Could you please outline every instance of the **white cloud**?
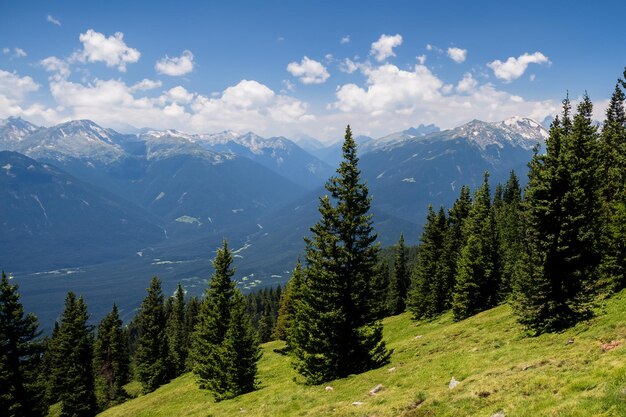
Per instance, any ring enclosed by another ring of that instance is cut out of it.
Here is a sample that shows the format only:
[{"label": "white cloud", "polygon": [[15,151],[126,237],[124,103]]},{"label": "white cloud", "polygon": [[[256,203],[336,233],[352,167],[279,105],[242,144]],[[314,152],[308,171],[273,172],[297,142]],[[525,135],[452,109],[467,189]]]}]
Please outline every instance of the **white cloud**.
[{"label": "white cloud", "polygon": [[6,71],[0,69],[0,95],[16,99],[21,99],[28,93],[36,91],[39,89],[39,85],[29,76],[20,77],[17,73],[13,72],[13,73]]},{"label": "white cloud", "polygon": [[3,54],[6,55],[10,53],[10,48],[4,47],[2,50]]},{"label": "white cloud", "polygon": [[497,89],[491,84],[480,85],[471,74],[465,74],[456,86],[446,84],[423,65],[417,65],[411,70],[404,70],[390,64],[386,64],[373,68],[359,68],[366,77],[365,85],[361,86],[352,83],[343,85],[337,89],[335,102],[328,106],[328,110],[336,109],[340,111],[319,119],[328,128],[340,129],[342,121],[349,120],[352,126],[358,126],[359,134],[365,134],[376,137],[419,123],[434,123],[443,128],[454,127],[475,118],[486,121],[504,120],[512,115],[519,115],[541,120],[547,115],[557,112],[560,104],[554,100],[534,101],[527,101],[520,97]]},{"label": "white cloud", "polygon": [[26,117],[35,122],[44,122],[56,118],[56,114],[54,110],[48,109],[42,105],[37,103],[29,105],[25,102],[28,94],[35,91],[39,90],[40,86],[29,76],[19,76],[16,72],[11,73],[0,69],[0,118],[12,116],[19,116]]},{"label": "white cloud", "polygon": [[383,34],[376,42],[372,43],[370,53],[377,61],[381,62],[385,60],[390,57],[395,57],[395,53],[393,52],[393,48],[401,45],[403,40],[401,35],[397,34],[392,36]]},{"label": "white cloud", "polygon": [[465,61],[467,56],[467,51],[468,50],[455,47],[451,47],[447,49],[447,54],[450,59],[457,63],[461,63]]},{"label": "white cloud", "polygon": [[355,62],[348,58],[345,58],[339,65],[339,70],[343,72],[348,74],[352,74],[354,72],[359,68],[359,64]]},{"label": "white cloud", "polygon": [[471,73],[465,73],[462,80],[460,80],[456,87],[456,91],[460,93],[470,93],[474,91],[478,83],[473,77]]},{"label": "white cloud", "polygon": [[325,82],[330,76],[327,70],[320,62],[310,59],[306,56],[299,62],[290,62],[287,67],[287,71],[300,80],[304,84],[320,84]]},{"label": "white cloud", "polygon": [[350,43],[350,35],[346,35],[342,37],[340,41],[340,44],[346,44]]},{"label": "white cloud", "polygon": [[137,83],[130,87],[130,91],[146,91],[151,90],[162,87],[162,81],[158,80],[143,79],[143,80]]},{"label": "white cloud", "polygon": [[176,86],[167,91],[166,95],[169,100],[173,103],[187,104],[191,102],[195,95],[191,93],[181,86]]},{"label": "white cloud", "polygon": [[159,73],[172,76],[180,76],[192,72],[194,68],[194,57],[191,51],[185,50],[180,57],[172,57],[166,56],[155,63],[155,70]]},{"label": "white cloud", "polygon": [[424,65],[427,59],[426,55],[423,54],[416,57],[420,65]]},{"label": "white cloud", "polygon": [[76,60],[82,62],[103,62],[109,67],[116,67],[120,72],[125,72],[127,63],[136,63],[142,54],[136,49],[128,47],[123,39],[124,33],[118,32],[111,36],[107,37],[103,33],[96,32],[92,29],[89,30],[78,37],[83,44],[83,50],[77,52],[72,56],[71,60]]},{"label": "white cloud", "polygon": [[532,54],[525,53],[517,58],[513,57],[509,57],[505,62],[498,60],[488,63],[487,66],[493,70],[495,76],[505,82],[510,82],[522,76],[526,70],[529,64],[533,63],[536,64],[551,64],[548,58],[540,52],[536,52]]},{"label": "white cloud", "polygon": [[14,48],[15,56],[15,57],[19,58],[26,57],[27,55],[27,54],[23,49],[19,48]]},{"label": "white cloud", "polygon": [[531,82],[535,81],[536,76],[535,74],[531,74],[529,77],[529,79]]},{"label": "white cloud", "polygon": [[443,53],[444,51],[436,46],[431,44],[427,44],[426,46],[426,50],[429,51],[434,51],[438,53]]},{"label": "white cloud", "polygon": [[58,26],[61,26],[61,22],[57,19],[55,18],[51,15],[47,15],[46,19],[48,22]]},{"label": "white cloud", "polygon": [[70,74],[70,69],[69,64],[65,61],[53,56],[44,59],[40,61],[40,65],[44,67],[46,71],[56,73],[56,77],[67,78]]}]

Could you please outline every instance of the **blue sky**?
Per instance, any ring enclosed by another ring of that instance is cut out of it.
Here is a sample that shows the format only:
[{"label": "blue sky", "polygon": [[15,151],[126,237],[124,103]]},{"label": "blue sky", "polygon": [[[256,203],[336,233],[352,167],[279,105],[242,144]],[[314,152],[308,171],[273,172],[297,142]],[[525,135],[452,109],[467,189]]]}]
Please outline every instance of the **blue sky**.
[{"label": "blue sky", "polygon": [[517,114],[540,119],[556,112],[567,89],[575,100],[587,89],[600,114],[626,64],[626,6],[624,2],[520,2],[316,1],[130,2],[4,1],[0,3],[0,117],[21,116],[36,123],[48,125],[75,118],[89,118],[103,125],[123,130],[134,127],[173,128],[195,132],[212,132],[228,129],[294,137],[307,135],[326,140],[338,139],[344,126],[349,122],[357,133],[378,136],[430,122],[447,129],[475,118],[494,122]]}]

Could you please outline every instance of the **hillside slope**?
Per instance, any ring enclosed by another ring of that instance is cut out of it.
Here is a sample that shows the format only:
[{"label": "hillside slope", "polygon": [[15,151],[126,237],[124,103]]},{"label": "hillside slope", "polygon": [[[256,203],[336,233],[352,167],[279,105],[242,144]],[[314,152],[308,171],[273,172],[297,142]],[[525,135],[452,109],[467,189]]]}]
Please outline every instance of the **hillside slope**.
[{"label": "hillside slope", "polygon": [[[256,391],[232,400],[214,403],[208,393],[197,388],[192,374],[187,374],[153,392],[106,411],[102,416],[286,416],[488,416],[499,415],[528,417],[547,416],[626,416],[626,345],[626,290],[607,302],[595,319],[558,334],[527,337],[516,323],[509,306],[501,306],[458,323],[453,322],[450,313],[432,322],[411,322],[407,313],[384,320],[385,340],[394,352],[391,363],[382,368],[329,383],[334,389],[326,392],[325,386],[307,386],[293,381],[297,376],[289,364],[289,358],[273,352],[284,345],[280,342],[265,343],[259,369],[260,388]],[[376,395],[370,397],[367,392],[379,383],[385,387]],[[448,388],[452,377],[460,382],[454,389]]]}]

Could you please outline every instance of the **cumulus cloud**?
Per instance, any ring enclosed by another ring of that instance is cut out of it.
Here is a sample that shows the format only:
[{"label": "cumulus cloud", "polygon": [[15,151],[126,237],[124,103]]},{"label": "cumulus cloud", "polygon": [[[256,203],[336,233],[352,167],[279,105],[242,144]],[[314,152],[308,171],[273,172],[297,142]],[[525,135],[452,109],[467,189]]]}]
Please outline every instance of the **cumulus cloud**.
[{"label": "cumulus cloud", "polygon": [[342,37],[340,41],[341,44],[346,44],[350,43],[350,35],[346,35]]},{"label": "cumulus cloud", "polygon": [[51,15],[47,15],[46,20],[50,23],[59,26],[61,26],[61,22],[57,19],[55,18]]},{"label": "cumulus cloud", "polygon": [[509,57],[505,62],[498,60],[493,61],[487,64],[488,67],[492,69],[496,77],[508,83],[522,76],[526,70],[529,64],[551,64],[548,58],[540,52],[536,52],[532,54],[525,53],[517,58],[513,57]]},{"label": "cumulus cloud", "polygon": [[19,48],[14,48],[15,57],[19,58],[26,57],[27,55],[27,54],[23,49]]},{"label": "cumulus cloud", "polygon": [[339,65],[339,70],[345,73],[350,74],[351,74],[357,70],[359,66],[359,64],[355,62],[348,58],[345,58]]},{"label": "cumulus cloud", "polygon": [[461,63],[465,61],[467,56],[467,51],[468,50],[455,47],[451,47],[447,49],[447,54],[450,59],[457,63]]},{"label": "cumulus cloud", "polygon": [[70,74],[70,68],[69,64],[65,61],[58,58],[54,56],[50,56],[40,61],[39,64],[44,67],[45,71],[56,73],[56,76],[62,78],[67,78]]},{"label": "cumulus cloud", "polygon": [[371,44],[370,55],[373,55],[376,60],[380,62],[385,60],[390,57],[395,57],[395,53],[393,52],[393,48],[401,45],[403,40],[401,35],[397,34],[392,36],[383,34],[377,41]]},{"label": "cumulus cloud", "polygon": [[423,54],[416,57],[420,65],[424,65],[427,59],[426,55]]},{"label": "cumulus cloud", "polygon": [[39,89],[39,85],[29,76],[20,77],[17,73],[13,72],[13,73],[6,71],[0,69],[0,95],[12,98],[21,99],[28,93],[36,91]]},{"label": "cumulus cloud", "polygon": [[118,32],[111,36],[107,37],[103,34],[90,29],[78,37],[83,44],[83,50],[79,51],[72,55],[71,60],[75,60],[81,62],[104,62],[107,67],[115,67],[121,72],[125,72],[127,63],[136,63],[142,54],[136,49],[127,46],[124,40],[124,33]]},{"label": "cumulus cloud", "polygon": [[470,93],[474,91],[478,83],[473,77],[471,73],[465,73],[462,79],[458,83],[456,87],[456,91],[460,93]]},{"label": "cumulus cloud", "polygon": [[289,63],[286,70],[301,81],[304,84],[320,84],[325,82],[330,76],[326,68],[320,62],[310,59],[306,56],[299,62],[293,62]]},{"label": "cumulus cloud", "polygon": [[155,63],[155,70],[159,73],[171,76],[180,76],[192,72],[194,68],[194,57],[191,51],[185,50],[180,57],[170,57],[166,55],[166,56]]},{"label": "cumulus cloud", "polygon": [[5,71],[0,69],[0,118],[12,116],[17,116],[26,117],[37,122],[43,122],[56,118],[56,113],[42,105],[37,103],[29,105],[25,103],[26,98],[29,93],[39,90],[40,86],[30,76],[19,76],[18,73]]},{"label": "cumulus cloud", "polygon": [[162,87],[162,81],[158,80],[143,79],[143,80],[137,83],[130,87],[130,90],[134,92],[135,91],[146,91],[151,90]]},{"label": "cumulus cloud", "polygon": [[328,120],[324,119],[325,125],[330,126],[343,120],[351,120],[351,125],[360,126],[359,133],[375,136],[387,134],[400,126],[413,126],[416,121],[434,123],[443,128],[454,127],[475,118],[487,121],[503,120],[514,114],[541,120],[548,114],[554,114],[559,108],[558,102],[552,100],[536,101],[527,101],[520,97],[497,89],[491,84],[480,85],[468,72],[455,86],[446,84],[423,65],[416,65],[412,70],[404,70],[390,64],[385,64],[374,68],[359,68],[367,78],[363,86],[351,83],[340,86],[336,92],[336,99],[327,109],[340,111],[328,116]]}]

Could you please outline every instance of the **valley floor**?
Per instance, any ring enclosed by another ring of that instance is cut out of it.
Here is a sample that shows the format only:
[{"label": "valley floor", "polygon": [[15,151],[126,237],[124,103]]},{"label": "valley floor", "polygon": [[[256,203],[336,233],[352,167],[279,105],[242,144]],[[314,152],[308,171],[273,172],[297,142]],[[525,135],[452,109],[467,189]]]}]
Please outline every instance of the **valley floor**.
[{"label": "valley floor", "polygon": [[[626,290],[606,302],[594,319],[561,333],[528,337],[516,322],[509,306],[501,306],[455,324],[449,313],[434,321],[412,322],[408,313],[384,319],[385,338],[389,348],[394,350],[391,363],[379,369],[319,386],[304,386],[290,365],[290,359],[273,351],[284,346],[283,342],[273,342],[263,345],[263,356],[259,365],[259,390],[234,399],[215,403],[206,391],[198,389],[193,374],[186,374],[154,392],[103,412],[101,417],[134,416],[289,416],[456,416],[513,416],[526,417],[549,416],[626,416]],[[374,396],[367,393],[379,383],[384,387]],[[453,377],[459,384],[450,389]]]}]

